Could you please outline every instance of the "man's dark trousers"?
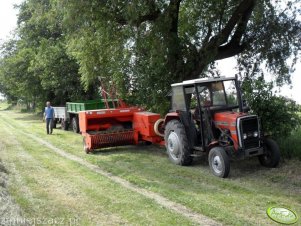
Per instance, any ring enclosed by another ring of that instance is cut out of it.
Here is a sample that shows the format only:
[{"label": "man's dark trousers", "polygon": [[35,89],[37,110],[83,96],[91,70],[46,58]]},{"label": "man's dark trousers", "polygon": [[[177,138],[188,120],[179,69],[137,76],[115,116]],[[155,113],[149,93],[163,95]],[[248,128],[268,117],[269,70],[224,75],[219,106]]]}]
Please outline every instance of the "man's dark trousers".
[{"label": "man's dark trousers", "polygon": [[54,119],[50,118],[46,118],[46,124],[47,134],[50,134],[48,133],[52,134],[53,126],[52,120]]}]

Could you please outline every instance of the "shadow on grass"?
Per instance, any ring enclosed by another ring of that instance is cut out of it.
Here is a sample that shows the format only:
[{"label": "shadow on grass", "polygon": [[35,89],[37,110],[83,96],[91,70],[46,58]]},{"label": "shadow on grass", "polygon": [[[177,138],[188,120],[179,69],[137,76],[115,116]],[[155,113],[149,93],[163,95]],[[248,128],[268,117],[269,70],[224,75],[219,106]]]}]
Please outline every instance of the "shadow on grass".
[{"label": "shadow on grass", "polygon": [[113,147],[109,147],[101,149],[94,150],[91,154],[96,155],[113,155],[118,153],[119,154],[138,153],[154,154],[159,155],[165,155],[165,149],[160,147],[161,146],[153,145],[137,144],[139,145],[128,145]]},{"label": "shadow on grass", "polygon": [[[90,153],[91,155],[100,156],[116,155],[138,154],[151,155],[163,157],[167,159],[168,157],[166,150],[164,146],[161,147],[157,145],[146,145],[142,143],[136,145],[129,145],[113,147],[109,147],[101,149],[97,149]],[[256,174],[260,170],[270,170],[260,165],[257,158],[251,158],[251,159],[231,161],[231,171],[233,171],[229,176],[234,177],[242,175],[249,175]],[[189,166],[182,166],[185,167],[205,167],[209,167],[208,157],[206,153],[205,153],[193,158],[193,163]]]}]

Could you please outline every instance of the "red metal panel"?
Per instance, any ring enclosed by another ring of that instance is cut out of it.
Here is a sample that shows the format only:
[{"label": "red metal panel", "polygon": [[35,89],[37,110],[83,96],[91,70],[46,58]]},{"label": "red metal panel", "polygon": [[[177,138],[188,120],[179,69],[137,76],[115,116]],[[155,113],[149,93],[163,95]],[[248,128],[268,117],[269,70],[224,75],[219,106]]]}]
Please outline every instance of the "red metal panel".
[{"label": "red metal panel", "polygon": [[151,137],[157,136],[154,131],[154,125],[157,120],[160,119],[160,114],[149,112],[135,112],[133,118],[133,126],[134,130],[139,132],[140,135]]},{"label": "red metal panel", "polygon": [[[107,133],[86,134],[87,139],[87,144],[90,150],[108,147],[125,145],[134,144],[134,131],[132,130],[125,130],[123,131],[118,131]],[[88,141],[92,141],[89,143]]]},{"label": "red metal panel", "polygon": [[214,117],[214,121],[216,126],[222,129],[229,129],[232,137],[235,142],[234,145],[235,149],[239,148],[238,147],[238,137],[236,129],[236,122],[237,118],[243,116],[247,113],[233,112],[228,111],[230,112],[225,112],[215,113]]},{"label": "red metal panel", "polygon": [[94,131],[106,130],[107,129],[114,125],[122,124],[124,122],[132,122],[133,120],[133,113],[141,111],[141,109],[136,107],[129,107],[131,108],[109,109],[103,109],[79,112],[79,120],[80,130],[81,132]]}]

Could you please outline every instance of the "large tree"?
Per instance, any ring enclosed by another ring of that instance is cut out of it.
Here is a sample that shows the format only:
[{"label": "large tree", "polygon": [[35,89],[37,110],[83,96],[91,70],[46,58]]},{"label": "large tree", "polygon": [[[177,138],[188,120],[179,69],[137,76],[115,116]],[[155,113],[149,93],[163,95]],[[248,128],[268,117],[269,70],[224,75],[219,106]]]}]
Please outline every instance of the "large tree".
[{"label": "large tree", "polygon": [[[300,4],[298,0],[277,1],[273,0],[133,0],[126,1],[115,0],[28,0],[19,5],[18,27],[14,47],[8,54],[4,53],[0,63],[0,76],[9,78],[1,81],[0,90],[12,96],[20,95],[22,88],[28,99],[35,96],[29,85],[19,84],[33,81],[32,86],[41,90],[38,95],[55,100],[59,104],[63,104],[66,100],[84,98],[85,94],[82,89],[82,84],[94,94],[100,80],[106,87],[117,86],[119,93],[130,101],[158,110],[166,107],[165,97],[172,83],[216,73],[214,62],[219,60],[235,56],[240,67],[242,78],[252,79],[264,69],[272,74],[279,85],[290,81],[291,70],[296,62],[301,45],[300,22],[298,18],[300,11]],[[3,52],[8,50],[5,46]]]},{"label": "large tree", "polygon": [[55,105],[65,105],[65,101],[74,101],[93,97],[95,89],[91,88],[89,93],[84,92],[78,71],[79,67],[76,61],[66,53],[66,40],[64,34],[64,30],[62,26],[63,12],[57,9],[51,0],[28,0],[19,5],[18,26],[14,39],[9,41],[2,46],[2,50],[0,62],[0,91],[6,95],[9,99],[16,100],[23,100],[28,103],[38,104],[41,110],[41,105],[44,105],[46,100],[50,100]]},{"label": "large tree", "polygon": [[88,1],[66,0],[64,1],[57,1],[58,7],[64,11],[64,24],[68,30],[68,52],[77,59],[84,82],[88,84],[97,77],[107,81],[112,80],[119,85],[119,90],[129,94],[141,103],[145,103],[149,106],[158,106],[164,96],[168,92],[170,83],[176,82],[186,79],[191,79],[203,76],[213,67],[215,61],[236,56],[241,70],[245,70],[245,76],[252,77],[252,74],[263,66],[272,73],[279,84],[290,81],[290,74],[292,66],[289,62],[295,63],[300,49],[300,23],[297,19],[299,12],[298,0],[288,1],[258,0],[149,0],[136,0],[126,1],[112,0],[102,1],[94,0]]}]

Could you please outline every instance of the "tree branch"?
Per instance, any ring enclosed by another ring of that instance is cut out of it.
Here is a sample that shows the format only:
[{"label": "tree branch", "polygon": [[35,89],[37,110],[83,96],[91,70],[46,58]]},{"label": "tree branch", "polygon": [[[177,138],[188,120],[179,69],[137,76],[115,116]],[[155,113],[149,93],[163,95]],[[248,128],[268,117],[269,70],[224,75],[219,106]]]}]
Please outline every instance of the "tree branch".
[{"label": "tree branch", "polygon": [[179,12],[180,4],[182,0],[170,0],[170,2],[167,10],[168,18],[171,19],[171,22],[169,31],[172,32],[177,33],[178,31],[178,22]]},{"label": "tree branch", "polygon": [[256,0],[243,0],[239,5],[234,12],[226,25],[222,30],[216,37],[218,42],[218,43],[216,44],[221,45],[227,42],[231,34],[235,27],[239,22],[244,15],[247,14],[249,15],[247,18],[248,19],[254,7],[256,2]]},{"label": "tree branch", "polygon": [[119,23],[121,25],[134,24],[132,25],[138,26],[142,23],[148,21],[155,21],[161,14],[161,12],[157,7],[154,0],[148,0],[147,3],[149,8],[149,12],[143,15],[140,15],[133,19],[129,18],[127,18],[123,15],[119,14],[115,12],[115,16],[117,23]]},{"label": "tree branch", "polygon": [[223,46],[219,46],[217,50],[217,54],[215,58],[215,60],[225,59],[226,58],[234,56],[244,51],[248,45],[251,41],[251,39],[245,42],[243,43],[245,44],[240,44],[241,42],[242,37],[245,33],[247,28],[247,24],[253,11],[254,5],[253,5],[245,11],[245,14],[243,14],[237,25],[235,32],[231,39],[231,40],[228,44]]},{"label": "tree branch", "polygon": [[[195,66],[193,71],[191,71],[185,75],[185,79],[190,79],[198,77],[207,66],[213,61],[223,59],[234,56],[244,51],[247,47],[252,41],[251,39],[245,41],[241,45],[243,35],[245,34],[247,28],[247,24],[253,11],[254,7],[256,3],[256,0],[242,0],[233,13],[229,20],[224,27],[219,33],[212,37],[208,40],[209,36],[211,33],[210,27],[206,36],[202,43],[203,44],[201,48],[198,52],[199,54],[198,61],[194,63]],[[230,42],[229,40],[230,36],[231,38]]]},{"label": "tree branch", "polygon": [[231,43],[228,44],[223,46],[220,46],[218,49],[218,53],[215,58],[215,60],[219,60],[231,57],[241,53],[242,52],[246,49],[247,45],[247,43],[245,43],[241,45],[234,45]]}]

